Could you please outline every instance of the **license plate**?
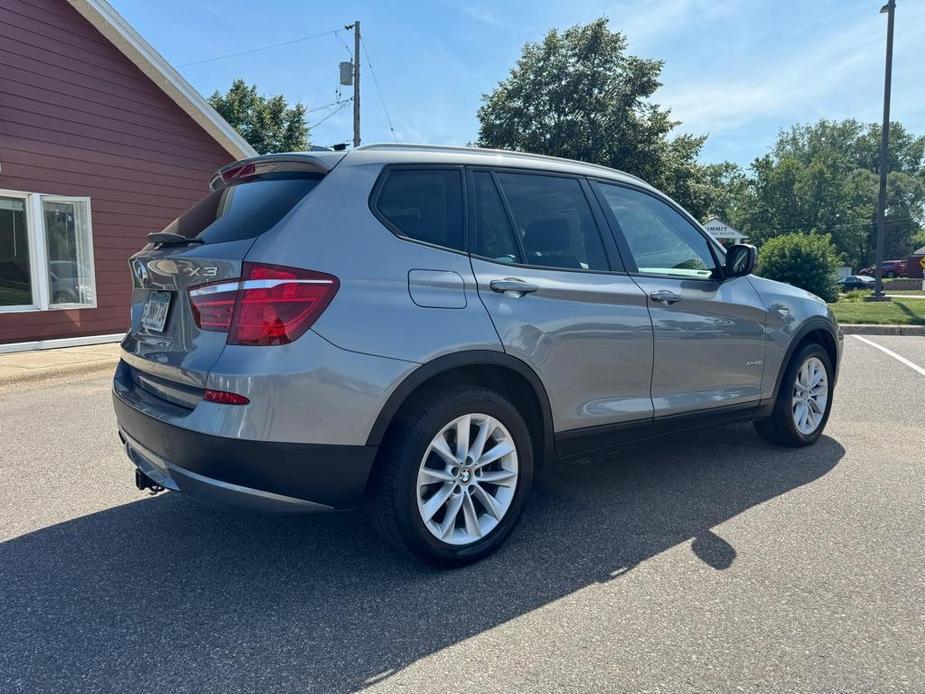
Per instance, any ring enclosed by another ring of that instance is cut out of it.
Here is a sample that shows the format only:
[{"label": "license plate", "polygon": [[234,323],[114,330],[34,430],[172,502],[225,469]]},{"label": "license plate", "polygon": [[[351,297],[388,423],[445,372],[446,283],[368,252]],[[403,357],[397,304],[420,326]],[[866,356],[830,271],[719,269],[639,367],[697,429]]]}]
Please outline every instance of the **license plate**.
[{"label": "license plate", "polygon": [[171,292],[155,291],[149,294],[143,306],[141,320],[141,324],[144,329],[154,332],[163,332],[165,326],[170,304],[171,296]]}]

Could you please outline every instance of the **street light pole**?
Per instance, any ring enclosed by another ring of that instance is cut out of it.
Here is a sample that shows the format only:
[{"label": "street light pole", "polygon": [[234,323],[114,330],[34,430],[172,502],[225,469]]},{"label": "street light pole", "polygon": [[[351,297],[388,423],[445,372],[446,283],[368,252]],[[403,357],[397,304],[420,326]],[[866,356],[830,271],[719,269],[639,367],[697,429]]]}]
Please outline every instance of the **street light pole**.
[{"label": "street light pole", "polygon": [[361,44],[360,21],[358,20],[353,23],[354,35],[354,85],[353,118],[353,147],[359,147],[361,143],[360,124],[360,66]]},{"label": "street light pole", "polygon": [[887,172],[889,161],[890,96],[891,92],[892,60],[895,7],[895,0],[890,0],[881,8],[880,13],[888,14],[884,92],[883,116],[880,151],[880,169],[879,192],[877,216],[877,228],[875,262],[875,288],[874,299],[883,300],[882,270],[885,230],[885,216],[887,192]]}]

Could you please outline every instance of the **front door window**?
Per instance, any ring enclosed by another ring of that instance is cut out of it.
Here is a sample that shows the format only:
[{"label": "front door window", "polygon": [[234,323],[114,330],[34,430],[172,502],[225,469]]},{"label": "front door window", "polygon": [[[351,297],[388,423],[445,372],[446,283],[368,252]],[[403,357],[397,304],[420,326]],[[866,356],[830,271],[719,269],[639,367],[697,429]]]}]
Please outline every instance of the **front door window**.
[{"label": "front door window", "polygon": [[598,183],[598,188],[613,213],[627,243],[640,273],[687,278],[710,278],[714,276],[717,264],[705,236],[681,215],[666,204],[653,196],[627,187]]}]

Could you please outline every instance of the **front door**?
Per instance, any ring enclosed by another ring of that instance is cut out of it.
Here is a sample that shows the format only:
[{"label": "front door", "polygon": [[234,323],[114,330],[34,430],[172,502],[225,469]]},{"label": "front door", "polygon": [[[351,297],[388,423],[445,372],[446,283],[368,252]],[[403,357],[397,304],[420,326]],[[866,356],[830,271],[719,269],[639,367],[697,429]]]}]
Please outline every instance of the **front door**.
[{"label": "front door", "polygon": [[628,186],[596,182],[595,187],[605,208],[612,213],[620,244],[635,280],[645,293],[655,333],[654,360],[651,391],[655,417],[689,413],[717,408],[757,405],[760,398],[765,354],[765,308],[747,276],[723,280],[719,269],[719,256],[703,232],[671,205],[653,194]]},{"label": "front door", "polygon": [[472,263],[480,297],[490,315],[506,352],[525,361],[538,373],[546,388],[557,433],[636,420],[651,421],[652,407],[649,391],[652,365],[652,330],[645,293],[621,269],[613,240],[601,234],[599,223],[606,224],[588,200],[594,196],[585,180],[567,176],[475,169],[470,171],[475,239],[472,247]]}]

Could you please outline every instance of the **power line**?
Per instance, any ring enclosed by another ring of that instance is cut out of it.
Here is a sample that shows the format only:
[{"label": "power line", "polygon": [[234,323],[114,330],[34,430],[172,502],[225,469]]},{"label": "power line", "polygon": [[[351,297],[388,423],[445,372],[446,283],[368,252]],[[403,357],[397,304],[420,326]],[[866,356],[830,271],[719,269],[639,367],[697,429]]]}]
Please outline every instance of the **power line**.
[{"label": "power line", "polygon": [[237,52],[214,57],[190,62],[177,65],[177,67],[186,67],[225,59],[272,49],[326,36],[336,34],[341,29],[334,30],[302,37],[283,42]]},{"label": "power line", "polygon": [[386,106],[380,86],[366,47],[366,42],[361,40],[362,51],[365,57],[382,107],[394,141],[398,142],[389,112]]},{"label": "power line", "polygon": [[330,113],[326,115],[320,120],[313,124],[309,123],[311,128],[315,128],[319,126],[327,120],[331,118],[341,112],[351,100],[348,100],[341,102],[341,106],[337,108]]},{"label": "power line", "polygon": [[336,106],[343,104],[349,103],[352,101],[352,97],[345,100],[343,99],[316,107],[307,110],[306,114],[315,112],[321,110],[329,109]]},{"label": "power line", "polygon": [[334,32],[335,39],[339,41],[344,48],[348,56],[352,61],[353,57],[353,53],[348,46],[341,37],[338,30]]}]

